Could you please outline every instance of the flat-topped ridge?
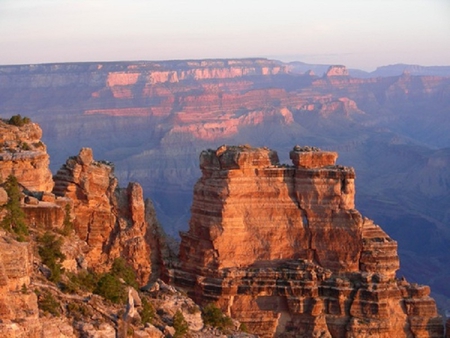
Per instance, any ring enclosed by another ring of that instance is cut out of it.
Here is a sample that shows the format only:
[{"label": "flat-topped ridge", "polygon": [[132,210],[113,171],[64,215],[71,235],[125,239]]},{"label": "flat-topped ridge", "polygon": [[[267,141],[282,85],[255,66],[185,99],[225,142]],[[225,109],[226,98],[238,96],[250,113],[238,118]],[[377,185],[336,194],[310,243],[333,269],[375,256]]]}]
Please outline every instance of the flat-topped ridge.
[{"label": "flat-topped ridge", "polygon": [[[243,145],[233,146],[223,145],[215,150],[211,149],[202,151],[200,155],[200,167],[202,170],[207,169],[222,169],[227,170],[249,168],[257,168],[280,167],[279,157],[277,152],[266,147],[252,147],[248,145]],[[335,166],[338,155],[336,152],[324,151],[316,147],[295,145],[289,155],[295,168],[303,168],[307,169],[318,168],[322,168],[330,166]]]}]

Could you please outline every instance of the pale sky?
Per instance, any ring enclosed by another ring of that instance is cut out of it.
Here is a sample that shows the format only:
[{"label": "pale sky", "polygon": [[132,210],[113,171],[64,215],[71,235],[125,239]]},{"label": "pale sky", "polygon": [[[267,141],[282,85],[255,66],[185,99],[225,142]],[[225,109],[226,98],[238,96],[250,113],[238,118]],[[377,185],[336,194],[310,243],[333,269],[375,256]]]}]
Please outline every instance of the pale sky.
[{"label": "pale sky", "polygon": [[373,70],[378,66],[399,63],[427,65],[450,65],[450,0],[208,0],[0,0],[0,64],[19,64],[90,61],[157,60],[220,58],[265,57],[286,61],[296,60],[311,63],[343,64],[351,68]]}]

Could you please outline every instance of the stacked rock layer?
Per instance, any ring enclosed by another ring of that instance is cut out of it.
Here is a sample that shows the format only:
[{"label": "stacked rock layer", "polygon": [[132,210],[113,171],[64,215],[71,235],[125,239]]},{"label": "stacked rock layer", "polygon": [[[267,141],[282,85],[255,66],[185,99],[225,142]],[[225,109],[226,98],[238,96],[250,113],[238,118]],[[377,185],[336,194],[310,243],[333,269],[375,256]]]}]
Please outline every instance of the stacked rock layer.
[{"label": "stacked rock layer", "polygon": [[252,148],[248,146],[223,146],[215,150],[203,151],[199,157],[202,176],[195,186],[189,232],[181,234],[180,266],[173,271],[174,282],[186,288],[196,301],[203,303],[214,302],[228,314],[246,324],[250,331],[264,337],[281,336],[312,337],[443,337],[443,325],[428,287],[416,285],[394,278],[399,265],[396,242],[370,220],[361,216],[354,206],[355,174],[353,169],[336,165],[337,154],[309,147],[294,147],[290,154],[294,166],[280,165],[277,153],[267,148]]},{"label": "stacked rock layer", "polygon": [[70,198],[73,204],[75,230],[79,237],[86,242],[85,255],[87,265],[97,271],[107,271],[114,259],[121,256],[125,258],[138,273],[138,278],[142,286],[148,283],[152,274],[157,274],[161,266],[161,258],[159,254],[159,235],[160,230],[155,217],[155,213],[151,201],[144,201],[143,191],[140,185],[136,183],[129,183],[128,188],[119,188],[117,179],[114,175],[114,169],[113,164],[105,161],[94,161],[91,148],[83,148],[77,156],[69,158],[54,177],[55,186],[53,191],[55,195]]},{"label": "stacked rock layer", "polygon": [[47,153],[45,144],[41,143],[42,131],[38,124],[30,122],[20,126],[11,125],[0,119],[0,181],[4,181],[10,174],[18,178],[23,187],[31,191],[35,191],[50,192],[53,187],[52,175],[49,166],[49,156]]}]

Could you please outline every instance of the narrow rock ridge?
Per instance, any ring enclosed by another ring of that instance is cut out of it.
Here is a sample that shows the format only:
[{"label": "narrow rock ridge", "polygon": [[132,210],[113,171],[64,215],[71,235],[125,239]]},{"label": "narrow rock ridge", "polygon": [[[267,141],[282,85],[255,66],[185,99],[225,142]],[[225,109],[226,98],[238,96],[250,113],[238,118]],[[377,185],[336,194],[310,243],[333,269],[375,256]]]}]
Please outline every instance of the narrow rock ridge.
[{"label": "narrow rock ridge", "polygon": [[294,166],[280,165],[276,152],[266,148],[252,148],[248,146],[223,146],[215,150],[204,150],[200,156],[201,177],[195,185],[189,232],[181,233],[180,262],[169,274],[176,284],[183,287],[198,303],[214,302],[231,316],[246,324],[250,331],[264,337],[280,336],[321,337],[443,337],[443,325],[428,287],[416,285],[394,278],[399,262],[396,243],[378,226],[357,211],[354,204],[355,188],[355,173],[353,168],[336,165],[337,153],[321,151],[316,148],[295,146],[290,155]]}]

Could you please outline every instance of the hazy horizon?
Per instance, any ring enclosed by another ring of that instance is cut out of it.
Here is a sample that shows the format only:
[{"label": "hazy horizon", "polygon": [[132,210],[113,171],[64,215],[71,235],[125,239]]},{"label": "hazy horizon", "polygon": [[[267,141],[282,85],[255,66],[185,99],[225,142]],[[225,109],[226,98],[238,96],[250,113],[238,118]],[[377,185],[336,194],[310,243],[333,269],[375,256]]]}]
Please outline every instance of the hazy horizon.
[{"label": "hazy horizon", "polygon": [[371,71],[380,66],[402,63],[429,66],[450,65],[450,3],[446,0],[362,0],[357,2],[353,0],[277,1],[231,0],[227,2],[199,0],[195,2],[176,0],[170,2],[138,0],[127,2],[120,0],[1,0],[0,5],[0,65],[75,62],[90,62],[235,58],[265,57],[282,61],[298,61],[315,64],[342,64],[348,67]]}]

